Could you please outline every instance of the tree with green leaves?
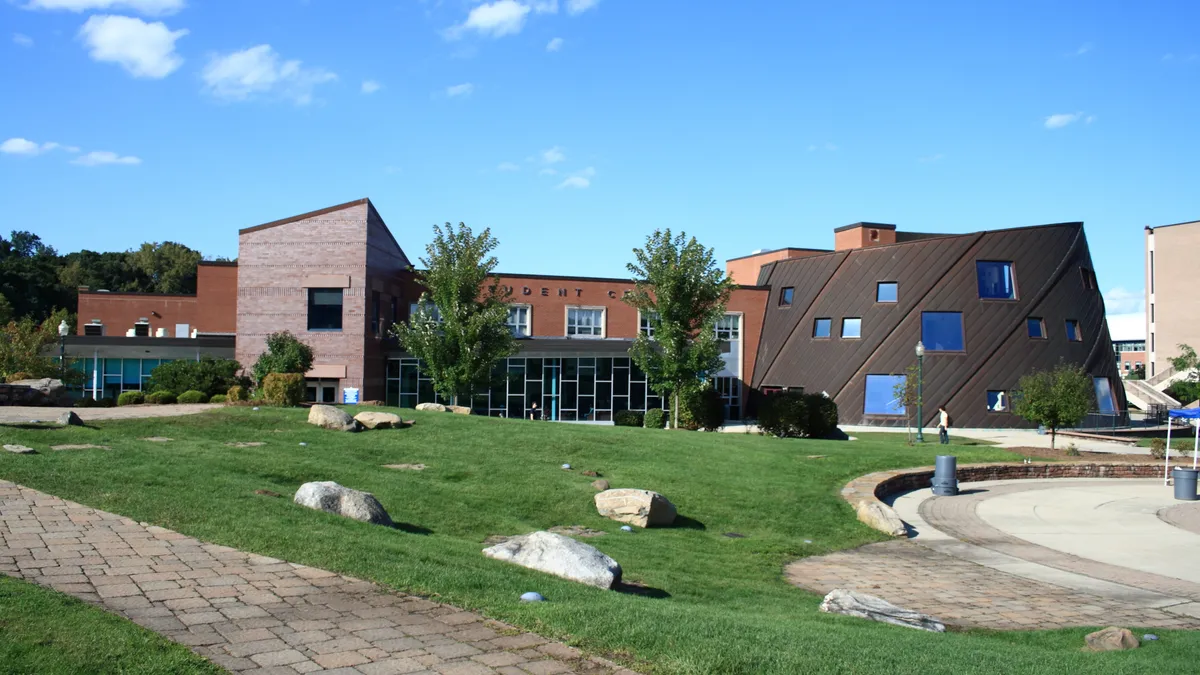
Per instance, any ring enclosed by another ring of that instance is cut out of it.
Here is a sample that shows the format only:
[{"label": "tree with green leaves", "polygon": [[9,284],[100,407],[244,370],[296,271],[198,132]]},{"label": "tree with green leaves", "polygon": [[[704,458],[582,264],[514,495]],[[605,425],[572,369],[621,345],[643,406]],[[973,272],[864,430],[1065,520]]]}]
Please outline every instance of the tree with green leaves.
[{"label": "tree with green leaves", "polygon": [[1061,363],[1052,370],[1035,371],[1021,378],[1018,385],[1018,391],[1013,394],[1013,412],[1027,421],[1044,426],[1051,431],[1051,448],[1054,449],[1057,429],[1071,427],[1082,421],[1092,407],[1095,399],[1092,379],[1082,367],[1065,363]]},{"label": "tree with green leaves", "polygon": [[508,324],[510,290],[501,285],[495,273],[497,258],[490,254],[499,244],[488,228],[478,235],[462,222],[456,228],[447,222],[445,228],[434,225],[434,239],[426,248],[426,256],[419,261],[426,269],[417,274],[417,279],[424,287],[417,310],[406,323],[396,323],[390,330],[407,352],[420,360],[422,371],[431,378],[435,392],[457,404],[463,397],[469,402],[475,393],[485,390],[492,384],[493,368],[498,361],[516,353],[518,348]]},{"label": "tree with green leaves", "polygon": [[[66,309],[52,311],[48,318],[40,323],[28,316],[11,321],[0,327],[0,381],[7,381],[17,376],[21,378],[51,378],[58,379],[64,370],[59,360],[58,350],[53,348],[59,343],[58,326],[64,319],[70,327],[75,320]],[[82,382],[82,374],[67,367],[64,378],[70,383]]]},{"label": "tree with green leaves", "polygon": [[910,364],[906,369],[901,380],[897,380],[893,388],[893,395],[897,403],[905,407],[907,441],[910,446],[913,442],[913,426],[912,422],[918,408],[921,404],[920,394],[918,386],[919,382],[919,370],[917,364]]},{"label": "tree with green leaves", "polygon": [[657,230],[647,238],[645,247],[633,249],[635,261],[626,266],[635,279],[635,289],[624,297],[625,302],[639,310],[651,329],[649,334],[639,334],[630,350],[630,357],[647,376],[649,385],[660,396],[672,398],[672,428],[678,428],[680,399],[710,384],[710,378],[724,367],[720,344],[715,332],[715,324],[723,315],[734,284],[716,260],[713,251],[681,232],[677,235],[668,230]]},{"label": "tree with green leaves", "polygon": [[1200,358],[1192,347],[1186,344],[1178,344],[1179,356],[1168,359],[1176,373],[1190,381],[1194,381],[1200,378]]},{"label": "tree with green leaves", "polygon": [[128,253],[130,267],[139,276],[142,284],[148,292],[173,294],[186,293],[194,293],[196,289],[197,267],[203,258],[200,253],[184,245],[173,242],[153,243],[143,243],[139,248]]},{"label": "tree with green leaves", "polygon": [[311,348],[288,331],[279,331],[268,335],[266,339],[266,350],[261,354],[251,370],[254,380],[261,386],[267,375],[274,373],[304,373],[311,369],[314,356]]}]

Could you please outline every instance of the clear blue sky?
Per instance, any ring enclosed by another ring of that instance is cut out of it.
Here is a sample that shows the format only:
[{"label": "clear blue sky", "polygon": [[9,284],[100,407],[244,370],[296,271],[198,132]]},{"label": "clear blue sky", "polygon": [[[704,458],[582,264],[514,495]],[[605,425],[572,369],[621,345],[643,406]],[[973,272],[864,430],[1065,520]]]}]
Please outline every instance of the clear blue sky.
[{"label": "clear blue sky", "polygon": [[654,228],[685,229],[725,258],[781,246],[830,247],[833,227],[861,220],[895,223],[903,230],[951,232],[1084,220],[1111,314],[1141,310],[1143,227],[1200,218],[1200,31],[1200,5],[1193,2],[908,2],[697,2],[693,0],[396,0],[392,2],[333,0],[0,0],[0,229],[30,229],[61,250],[130,248],[144,241],[176,240],[212,255],[236,256],[236,229],[365,196],[372,199],[409,255],[420,255],[435,221],[490,227],[499,239],[502,271],[621,276],[630,251]]}]

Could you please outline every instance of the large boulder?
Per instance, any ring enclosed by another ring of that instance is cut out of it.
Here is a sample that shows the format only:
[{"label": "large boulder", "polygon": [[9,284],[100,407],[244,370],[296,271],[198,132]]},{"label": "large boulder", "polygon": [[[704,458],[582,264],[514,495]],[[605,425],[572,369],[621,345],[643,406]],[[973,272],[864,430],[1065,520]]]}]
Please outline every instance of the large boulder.
[{"label": "large boulder", "polygon": [[621,522],[640,527],[668,526],[673,523],[677,515],[675,506],[659,493],[647,490],[623,488],[624,489],[609,489],[599,493],[594,498],[599,515]]},{"label": "large boulder", "polygon": [[852,616],[933,632],[945,632],[944,623],[930,616],[896,606],[879,597],[843,589],[835,589],[825,596],[820,606],[820,611],[830,613]]},{"label": "large boulder", "polygon": [[1085,635],[1086,648],[1091,651],[1114,651],[1134,649],[1139,647],[1140,643],[1130,630],[1117,627],[1110,627]]},{"label": "large boulder", "polygon": [[[61,406],[70,405],[71,399],[68,391],[62,380],[49,378],[28,379],[12,382],[14,393],[14,397],[19,405],[36,406]],[[27,388],[29,391],[22,391],[18,396],[17,392],[22,388]]]},{"label": "large boulder", "polygon": [[387,512],[372,494],[344,487],[332,481],[304,483],[294,495],[294,502],[300,505],[368,523],[390,526],[394,523]]},{"label": "large boulder", "polygon": [[84,426],[84,423],[80,417],[73,411],[68,411],[59,416],[57,423],[63,426]]},{"label": "large boulder", "polygon": [[513,537],[482,551],[485,556],[554,575],[566,579],[605,589],[613,588],[620,583],[622,572],[620,565],[614,560],[593,547],[566,536],[539,530],[530,534]]},{"label": "large boulder", "polygon": [[344,411],[336,407],[325,405],[313,405],[310,409],[308,419],[309,423],[326,429],[355,432],[362,430],[362,424],[357,421]]},{"label": "large boulder", "polygon": [[471,408],[467,406],[461,406],[453,405],[451,406],[446,406],[446,409],[454,414],[463,415],[471,415]]},{"label": "large boulder", "polygon": [[420,403],[416,406],[416,410],[420,411],[441,412],[445,412],[447,409],[445,405],[438,403],[429,402],[425,403]]},{"label": "large boulder", "polygon": [[395,414],[382,412],[360,412],[354,416],[354,420],[357,420],[360,424],[368,429],[383,429],[400,428],[404,425],[401,417]]},{"label": "large boulder", "polygon": [[35,450],[26,446],[17,444],[5,444],[2,449],[15,454],[37,454]]},{"label": "large boulder", "polygon": [[893,536],[907,536],[906,526],[894,509],[887,505],[873,500],[862,500],[857,504],[856,511],[858,520],[877,530]]}]

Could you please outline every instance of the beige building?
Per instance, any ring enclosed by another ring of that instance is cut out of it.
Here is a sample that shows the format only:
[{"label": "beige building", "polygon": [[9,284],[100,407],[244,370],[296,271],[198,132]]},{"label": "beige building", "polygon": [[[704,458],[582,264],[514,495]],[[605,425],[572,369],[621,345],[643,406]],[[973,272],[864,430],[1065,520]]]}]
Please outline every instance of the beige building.
[{"label": "beige building", "polygon": [[1151,378],[1171,368],[1169,359],[1178,355],[1178,344],[1186,344],[1200,350],[1200,298],[1196,294],[1197,254],[1200,249],[1200,220],[1169,225],[1145,228],[1146,271],[1147,377]]}]

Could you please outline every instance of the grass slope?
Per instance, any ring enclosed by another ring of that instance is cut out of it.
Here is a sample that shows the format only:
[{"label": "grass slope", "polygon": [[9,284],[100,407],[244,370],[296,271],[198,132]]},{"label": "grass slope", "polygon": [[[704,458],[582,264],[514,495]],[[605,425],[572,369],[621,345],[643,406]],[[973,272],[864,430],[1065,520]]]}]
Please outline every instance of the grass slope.
[{"label": "grass slope", "polygon": [[[854,476],[887,468],[932,464],[940,446],[907,447],[896,434],[869,435],[855,442],[782,440],[748,435],[694,433],[515,421],[405,412],[419,421],[412,429],[349,434],[306,426],[303,411],[231,409],[181,418],[99,423],[95,428],[7,429],[0,433],[39,449],[62,442],[112,445],[112,451],[67,451],[28,456],[0,456],[0,476],[56,495],[230,546],[366,578],[452,603],[664,673],[1156,673],[1189,671],[1200,641],[1194,633],[1166,633],[1163,640],[1130,653],[1082,654],[1083,629],[1041,633],[966,632],[937,635],[818,613],[819,597],[787,585],[781,567],[792,559],[881,540],[885,537],[857,522],[837,493]],[[582,525],[610,533],[588,541],[621,562],[627,579],[654,590],[642,596],[597,590],[482,557],[482,540],[490,534],[519,534],[556,525]],[[625,533],[595,513],[586,468],[598,471],[616,487],[638,487],[660,491],[678,506],[683,527]],[[301,482],[326,479],[374,493],[405,530],[379,528],[296,507],[289,499]],[[995,448],[955,446],[960,462],[1012,460],[1014,455]],[[517,596],[532,589],[543,593],[551,602],[523,606]],[[424,463],[422,472],[381,469],[391,463]],[[263,447],[234,449],[225,442],[266,441]],[[137,440],[155,434],[177,439],[165,444]],[[255,489],[274,490],[285,498],[255,495]]]}]

